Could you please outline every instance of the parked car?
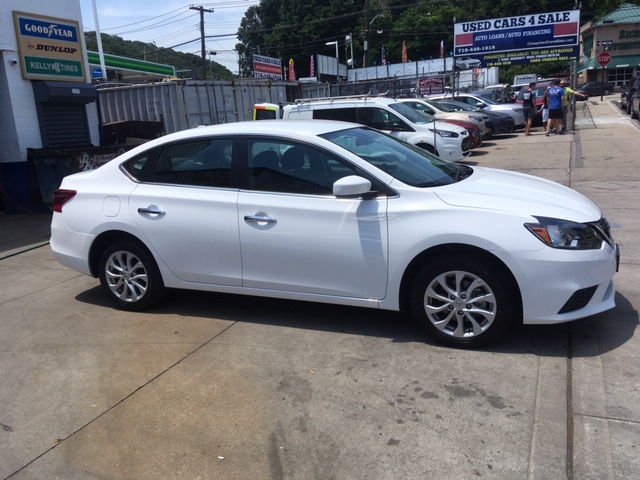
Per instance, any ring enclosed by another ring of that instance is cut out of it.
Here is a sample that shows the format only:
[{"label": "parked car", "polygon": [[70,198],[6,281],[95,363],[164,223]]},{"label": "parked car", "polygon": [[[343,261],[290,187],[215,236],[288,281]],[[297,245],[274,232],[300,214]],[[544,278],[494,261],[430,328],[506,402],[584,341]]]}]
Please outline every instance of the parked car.
[{"label": "parked car", "polygon": [[640,89],[636,90],[631,98],[631,110],[630,114],[632,119],[639,119],[640,121]]},{"label": "parked car", "polygon": [[479,67],[481,66],[481,60],[473,58],[466,56],[468,57],[459,57],[455,59],[455,65],[457,69],[465,70],[468,69]]},{"label": "parked car", "polygon": [[134,312],[150,308],[165,299],[167,289],[185,289],[291,299],[392,310],[408,310],[433,337],[451,346],[468,347],[483,345],[501,335],[512,322],[551,324],[577,320],[615,307],[613,279],[620,254],[600,209],[582,194],[554,182],[523,174],[449,162],[375,129],[347,122],[274,120],[230,123],[186,130],[154,139],[125,153],[98,169],[66,176],[54,194],[50,245],[56,260],[73,269],[99,279],[105,293],[117,307]]},{"label": "parked car", "polygon": [[626,111],[627,114],[631,114],[632,108],[632,102],[631,100],[634,94],[640,87],[640,76],[634,80],[625,84],[622,90],[621,95],[621,109]]},{"label": "parked car", "polygon": [[587,95],[589,97],[595,96],[608,95],[614,92],[615,85],[603,82],[595,81],[583,84],[576,89],[577,92],[583,95]]},{"label": "parked car", "polygon": [[450,94],[439,94],[431,95],[427,98],[436,100],[441,99],[447,99],[451,98],[475,106],[484,110],[497,111],[510,115],[514,120],[515,128],[517,129],[524,128],[524,116],[522,106],[510,103],[502,104],[495,102],[488,98],[468,93],[460,93],[456,92],[454,96]]},{"label": "parked car", "polygon": [[292,120],[332,120],[354,122],[384,131],[393,136],[424,149],[448,161],[460,161],[470,155],[471,140],[466,129],[450,123],[442,122],[432,117],[429,118],[395,99],[362,95],[360,96],[334,97],[327,99],[298,99],[295,104],[283,106],[282,118]]},{"label": "parked car", "polygon": [[492,136],[499,134],[510,133],[514,132],[515,128],[515,124],[513,118],[506,114],[500,112],[483,109],[456,100],[448,99],[435,100],[435,102],[439,104],[455,110],[474,112],[481,112],[488,116],[491,127]]},{"label": "parked car", "polygon": [[[448,123],[459,126],[467,130],[471,143],[470,148],[472,149],[480,147],[483,142],[483,136],[477,123],[474,123],[469,120],[464,120],[457,118],[438,118],[432,115],[425,110],[424,109],[424,105],[416,101],[402,101],[403,99],[397,99],[426,117],[430,121],[436,121]],[[408,100],[413,100],[411,99],[405,99]]]},{"label": "parked car", "polygon": [[513,87],[509,84],[497,84],[493,85],[488,85],[481,90],[472,93],[480,94],[484,96],[485,92],[491,94],[491,99],[499,103],[509,103],[513,102]]},{"label": "parked car", "polygon": [[512,92],[513,92],[512,96],[512,100],[514,103],[517,99],[518,95],[520,91],[523,87],[528,87],[528,84],[517,84],[512,86]]},{"label": "parked car", "polygon": [[480,112],[466,112],[450,108],[443,106],[432,100],[421,98],[399,98],[398,101],[402,102],[423,113],[425,113],[441,121],[448,120],[454,120],[470,122],[476,126],[480,131],[482,139],[488,138],[491,134],[491,128],[488,124],[489,120],[487,115]]}]

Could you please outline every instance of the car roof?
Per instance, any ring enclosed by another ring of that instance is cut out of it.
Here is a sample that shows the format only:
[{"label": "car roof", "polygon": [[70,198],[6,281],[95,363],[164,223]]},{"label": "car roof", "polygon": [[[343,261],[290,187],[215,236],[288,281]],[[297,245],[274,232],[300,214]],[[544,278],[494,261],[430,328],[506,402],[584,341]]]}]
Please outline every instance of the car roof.
[{"label": "car roof", "polygon": [[270,135],[301,139],[356,127],[364,129],[363,125],[348,122],[329,120],[275,120],[246,121],[196,127],[168,134],[140,145],[146,149],[172,141],[184,140],[211,135]]}]

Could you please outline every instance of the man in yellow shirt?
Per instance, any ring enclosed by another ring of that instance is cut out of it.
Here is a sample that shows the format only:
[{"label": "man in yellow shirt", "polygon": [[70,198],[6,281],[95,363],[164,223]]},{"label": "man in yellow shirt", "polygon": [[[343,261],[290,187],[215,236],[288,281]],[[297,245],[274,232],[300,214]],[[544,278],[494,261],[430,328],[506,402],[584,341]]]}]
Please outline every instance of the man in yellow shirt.
[{"label": "man in yellow shirt", "polygon": [[563,124],[561,133],[565,133],[567,124],[567,115],[568,107],[571,103],[573,98],[574,91],[570,88],[565,80],[561,80],[560,87],[564,88],[565,92],[563,99]]}]

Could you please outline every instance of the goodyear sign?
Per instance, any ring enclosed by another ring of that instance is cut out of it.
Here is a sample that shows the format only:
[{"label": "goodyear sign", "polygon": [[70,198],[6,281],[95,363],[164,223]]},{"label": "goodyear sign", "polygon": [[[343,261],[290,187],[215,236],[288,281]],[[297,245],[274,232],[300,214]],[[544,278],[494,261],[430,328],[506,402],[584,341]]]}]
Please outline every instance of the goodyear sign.
[{"label": "goodyear sign", "polygon": [[48,80],[84,82],[86,77],[84,67],[85,57],[81,41],[79,23],[74,21],[14,11],[14,19],[22,68],[23,78],[34,80]]},{"label": "goodyear sign", "polygon": [[579,54],[579,32],[580,10],[565,11],[456,23],[454,27],[454,56],[472,57],[479,60],[486,67],[506,65],[535,63],[549,61],[567,61],[577,59]]}]

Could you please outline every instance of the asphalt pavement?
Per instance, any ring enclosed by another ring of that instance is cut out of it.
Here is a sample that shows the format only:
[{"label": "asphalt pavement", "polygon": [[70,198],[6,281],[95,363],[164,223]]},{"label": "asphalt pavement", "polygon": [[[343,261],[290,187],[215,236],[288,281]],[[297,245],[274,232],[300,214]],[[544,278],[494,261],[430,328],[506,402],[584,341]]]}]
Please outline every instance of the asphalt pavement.
[{"label": "asphalt pavement", "polygon": [[472,163],[534,174],[571,186],[601,206],[621,247],[621,269],[616,275],[616,309],[566,325],[521,327],[488,348],[469,351],[446,348],[425,339],[421,332],[405,315],[356,308],[196,292],[174,292],[159,308],[136,315],[112,309],[95,280],[57,265],[48,246],[50,214],[0,216],[0,479],[457,479],[635,479],[640,477],[640,391],[639,353],[640,255],[636,243],[640,229],[640,124],[619,112],[613,95],[579,103],[574,124],[567,135],[546,137],[540,126],[528,138],[521,132],[488,141],[467,160]]}]

